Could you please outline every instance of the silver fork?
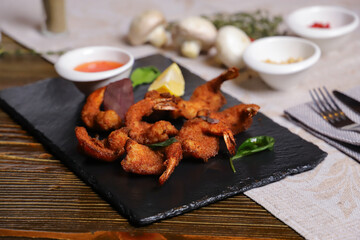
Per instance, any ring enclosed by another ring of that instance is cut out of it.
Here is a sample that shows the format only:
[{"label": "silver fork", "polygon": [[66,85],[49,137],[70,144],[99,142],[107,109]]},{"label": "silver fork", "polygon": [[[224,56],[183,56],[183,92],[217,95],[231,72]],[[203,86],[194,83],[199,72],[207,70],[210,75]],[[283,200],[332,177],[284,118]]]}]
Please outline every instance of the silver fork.
[{"label": "silver fork", "polygon": [[345,115],[328,91],[324,86],[322,91],[321,88],[309,90],[311,97],[319,113],[325,121],[337,128],[348,131],[353,131],[360,132],[360,124],[354,122]]}]

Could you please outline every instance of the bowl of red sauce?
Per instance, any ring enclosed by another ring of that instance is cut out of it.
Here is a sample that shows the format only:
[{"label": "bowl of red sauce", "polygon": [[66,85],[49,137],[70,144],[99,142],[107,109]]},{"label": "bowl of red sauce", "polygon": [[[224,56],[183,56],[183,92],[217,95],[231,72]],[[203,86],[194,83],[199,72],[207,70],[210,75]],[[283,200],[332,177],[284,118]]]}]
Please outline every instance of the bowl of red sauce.
[{"label": "bowl of red sauce", "polygon": [[354,12],[339,6],[311,6],[309,7],[301,8],[289,14],[285,21],[292,32],[299,36],[310,40],[315,43],[321,48],[322,52],[326,52],[337,49],[341,49],[351,38],[351,33],[359,26],[359,17]]},{"label": "bowl of red sauce", "polygon": [[82,92],[87,95],[89,94],[98,88],[105,86],[112,82],[129,77],[134,61],[133,56],[128,52],[120,48],[107,46],[92,46],[72,50],[67,52],[61,56],[55,64],[55,69],[59,75],[65,79],[73,82],[78,88]]}]

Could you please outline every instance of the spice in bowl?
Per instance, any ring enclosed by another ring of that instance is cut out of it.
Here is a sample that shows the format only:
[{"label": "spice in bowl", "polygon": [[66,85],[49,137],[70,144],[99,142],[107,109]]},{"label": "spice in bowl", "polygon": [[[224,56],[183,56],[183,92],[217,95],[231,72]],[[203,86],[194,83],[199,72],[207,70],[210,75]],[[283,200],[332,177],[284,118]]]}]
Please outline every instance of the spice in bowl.
[{"label": "spice in bowl", "polygon": [[305,59],[301,57],[297,58],[289,57],[291,58],[289,58],[285,61],[279,61],[281,62],[274,61],[270,59],[268,59],[264,60],[265,63],[276,64],[290,64],[300,62],[304,60]]}]

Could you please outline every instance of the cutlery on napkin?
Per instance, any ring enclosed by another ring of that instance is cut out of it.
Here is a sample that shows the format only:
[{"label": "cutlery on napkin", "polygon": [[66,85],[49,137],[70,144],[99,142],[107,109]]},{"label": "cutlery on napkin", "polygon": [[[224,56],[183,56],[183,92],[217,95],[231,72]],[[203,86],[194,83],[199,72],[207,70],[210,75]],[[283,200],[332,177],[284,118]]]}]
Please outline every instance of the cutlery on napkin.
[{"label": "cutlery on napkin", "polygon": [[344,104],[346,105],[352,110],[358,114],[360,114],[360,102],[353,98],[343,93],[336,90],[334,91],[333,92],[334,96]]},{"label": "cutlery on napkin", "polygon": [[[346,131],[338,129],[332,126],[323,119],[314,109],[313,101],[295,106],[285,110],[285,114],[291,122],[292,121],[312,134],[328,143],[351,157],[360,162],[360,133],[351,131]],[[338,105],[349,118],[355,122],[360,123],[360,114],[354,111],[348,106],[343,103],[337,99],[335,99]],[[345,93],[349,96],[353,98],[357,101],[360,101],[360,86],[358,86]]]}]

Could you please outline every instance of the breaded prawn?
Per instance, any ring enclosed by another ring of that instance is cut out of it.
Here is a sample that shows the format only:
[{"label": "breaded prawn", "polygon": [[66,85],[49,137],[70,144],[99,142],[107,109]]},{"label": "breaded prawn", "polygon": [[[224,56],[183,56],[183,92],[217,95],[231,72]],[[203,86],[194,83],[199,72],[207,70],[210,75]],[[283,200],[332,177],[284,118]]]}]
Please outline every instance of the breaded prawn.
[{"label": "breaded prawn", "polygon": [[128,134],[129,129],[123,128],[116,130],[110,133],[110,134],[107,138],[100,140],[97,138],[92,138],[84,127],[75,127],[75,133],[78,140],[79,145],[79,149],[88,156],[97,159],[109,162],[113,161],[117,159],[122,156],[125,152],[124,146],[125,146],[127,140],[129,139]]},{"label": "breaded prawn", "polygon": [[91,129],[95,129],[99,130],[106,131],[112,130],[120,128],[122,122],[121,119],[116,112],[112,110],[102,111],[100,109],[103,100],[106,87],[103,87],[98,89],[93,92],[87,97],[86,102],[81,112],[81,116],[82,120],[86,126]]},{"label": "breaded prawn", "polygon": [[218,111],[225,103],[226,105],[226,100],[220,90],[221,85],[224,81],[236,78],[239,74],[238,69],[234,67],[228,69],[220,75],[212,80],[196,88],[188,101],[178,98],[175,109],[170,113],[173,118],[183,117],[187,119],[191,119],[196,117],[198,111],[203,110]]},{"label": "breaded prawn", "polygon": [[121,164],[123,168],[126,172],[129,172],[142,175],[161,175],[159,178],[159,184],[161,185],[165,183],[173,172],[175,168],[179,163],[182,158],[181,144],[178,142],[173,143],[166,147],[159,148],[155,150],[145,145],[140,144],[133,140],[129,139],[126,144],[125,148],[127,153],[126,157],[122,160]]},{"label": "breaded prawn", "polygon": [[253,121],[253,116],[256,115],[260,108],[257,104],[239,104],[232,107],[226,109],[220,112],[214,112],[203,110],[198,112],[198,116],[204,116],[221,121],[222,122],[227,125],[234,135],[244,131],[250,127]]},{"label": "breaded prawn", "polygon": [[229,151],[232,156],[235,152],[235,140],[231,131],[226,125],[219,121],[211,123],[210,120],[205,120],[201,118],[195,118],[185,122],[179,133],[176,137],[181,144],[183,152],[184,157],[193,157],[207,162],[209,158],[213,157],[217,155],[219,150],[219,136],[223,136],[224,140]]},{"label": "breaded prawn", "polygon": [[143,121],[143,117],[148,116],[154,111],[154,106],[161,103],[164,107],[173,100],[170,98],[161,98],[153,99],[148,97],[131,106],[128,110],[125,116],[125,124],[130,130],[129,137],[141,144],[149,144],[163,141],[167,140],[171,136],[177,135],[178,131],[170,122],[162,120],[154,123],[150,123]]}]

